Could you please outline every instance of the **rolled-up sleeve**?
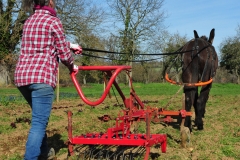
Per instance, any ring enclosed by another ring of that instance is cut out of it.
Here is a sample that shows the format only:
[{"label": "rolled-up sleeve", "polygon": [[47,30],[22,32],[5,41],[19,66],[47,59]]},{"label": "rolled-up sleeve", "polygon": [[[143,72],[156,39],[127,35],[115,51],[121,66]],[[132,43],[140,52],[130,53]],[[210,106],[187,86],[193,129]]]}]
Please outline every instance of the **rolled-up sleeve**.
[{"label": "rolled-up sleeve", "polygon": [[62,26],[62,22],[61,24],[60,20],[58,20],[54,22],[53,27],[53,32],[55,40],[54,39],[57,55],[64,64],[68,66],[72,64],[73,62],[73,58],[70,49],[70,43],[67,41],[66,40],[64,33],[63,27]]}]

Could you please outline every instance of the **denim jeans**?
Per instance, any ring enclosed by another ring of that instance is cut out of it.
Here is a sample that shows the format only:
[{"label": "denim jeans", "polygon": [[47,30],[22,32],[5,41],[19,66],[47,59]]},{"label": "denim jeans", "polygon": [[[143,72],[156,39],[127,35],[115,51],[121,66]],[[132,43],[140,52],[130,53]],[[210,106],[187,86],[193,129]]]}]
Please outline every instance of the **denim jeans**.
[{"label": "denim jeans", "polygon": [[37,160],[39,155],[47,155],[48,151],[47,140],[46,130],[48,123],[49,118],[51,111],[53,101],[54,97],[54,88],[48,84],[44,84],[40,83],[41,84],[33,84],[25,86],[19,87],[18,88],[26,100],[29,104],[32,110],[32,115],[31,126],[26,144],[26,149],[24,157],[25,160]]}]

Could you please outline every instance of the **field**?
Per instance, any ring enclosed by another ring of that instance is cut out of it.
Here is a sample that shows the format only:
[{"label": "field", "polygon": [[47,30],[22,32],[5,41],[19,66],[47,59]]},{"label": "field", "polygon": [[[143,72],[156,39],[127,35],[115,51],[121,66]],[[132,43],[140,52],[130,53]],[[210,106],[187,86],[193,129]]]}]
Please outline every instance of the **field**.
[{"label": "field", "polygon": [[[206,112],[204,120],[204,131],[193,130],[191,137],[191,146],[194,150],[184,149],[180,147],[180,134],[178,125],[155,124],[151,124],[151,133],[162,133],[167,134],[167,153],[161,153],[159,148],[151,147],[151,155],[152,159],[160,160],[164,159],[183,160],[235,160],[240,159],[240,85],[234,84],[218,84],[214,83],[206,106]],[[52,112],[47,130],[49,145],[55,148],[57,160],[62,160],[67,158],[67,145],[64,143],[68,140],[67,129],[67,111],[70,110],[73,114],[73,135],[79,135],[87,133],[100,132],[105,132],[107,128],[113,126],[115,121],[113,120],[106,122],[100,121],[98,117],[108,114],[112,119],[116,118],[121,109],[122,101],[116,92],[111,91],[111,98],[107,97],[101,105],[94,107],[89,106],[83,103],[76,93],[75,88],[70,87],[66,88],[60,88],[60,98],[59,102],[54,101]],[[0,95],[0,159],[15,160],[19,160],[23,158],[28,131],[30,127],[31,112],[29,107],[21,96],[15,87],[9,88],[0,88]],[[182,99],[182,92],[177,93],[181,86],[171,85],[167,83],[142,84],[136,83],[134,86],[136,92],[142,101],[148,101],[148,106],[162,108],[167,107],[168,110],[177,110],[181,109]],[[90,84],[82,88],[85,94],[89,99],[94,100],[99,98],[103,91],[103,85],[97,84]],[[129,88],[123,85],[121,87],[128,98],[129,92]],[[137,131],[144,134],[145,128],[141,123]],[[141,155],[135,159],[142,159]],[[71,159],[78,159],[74,155]]]}]

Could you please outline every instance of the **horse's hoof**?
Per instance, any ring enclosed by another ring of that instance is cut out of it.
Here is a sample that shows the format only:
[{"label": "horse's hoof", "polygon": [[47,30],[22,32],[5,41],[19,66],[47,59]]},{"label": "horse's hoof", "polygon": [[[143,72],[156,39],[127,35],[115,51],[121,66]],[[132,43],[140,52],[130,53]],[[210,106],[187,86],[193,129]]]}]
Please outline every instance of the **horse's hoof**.
[{"label": "horse's hoof", "polygon": [[203,125],[198,125],[197,129],[198,127],[198,130],[203,130]]},{"label": "horse's hoof", "polygon": [[182,127],[181,130],[181,146],[184,148],[189,148],[190,144],[190,135],[191,137],[190,131],[188,127]]}]

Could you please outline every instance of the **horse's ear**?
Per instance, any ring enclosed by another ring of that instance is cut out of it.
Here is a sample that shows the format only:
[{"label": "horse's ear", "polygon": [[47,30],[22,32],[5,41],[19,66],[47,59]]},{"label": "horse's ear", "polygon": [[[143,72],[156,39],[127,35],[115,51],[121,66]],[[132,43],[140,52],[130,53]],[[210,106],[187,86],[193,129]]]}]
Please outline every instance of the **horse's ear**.
[{"label": "horse's ear", "polygon": [[198,34],[196,30],[194,30],[194,35],[195,39],[200,37],[198,35]]},{"label": "horse's ear", "polygon": [[212,44],[214,39],[215,33],[215,29],[213,28],[210,33],[210,34],[208,42]]}]

